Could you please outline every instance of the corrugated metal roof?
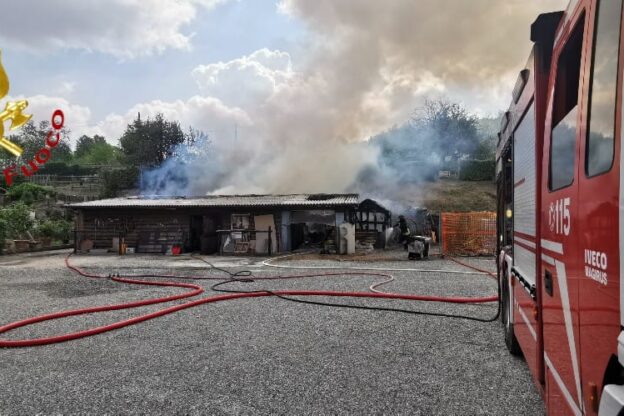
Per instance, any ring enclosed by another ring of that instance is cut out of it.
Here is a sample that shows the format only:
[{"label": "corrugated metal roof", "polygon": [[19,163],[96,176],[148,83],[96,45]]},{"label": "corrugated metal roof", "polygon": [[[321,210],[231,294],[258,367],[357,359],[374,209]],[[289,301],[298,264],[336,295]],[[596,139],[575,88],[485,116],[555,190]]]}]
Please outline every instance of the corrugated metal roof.
[{"label": "corrugated metal roof", "polygon": [[309,207],[325,207],[356,206],[359,202],[359,194],[295,194],[291,195],[231,195],[184,197],[162,197],[158,196],[150,197],[145,196],[137,197],[127,197],[98,200],[80,203],[68,204],[72,208],[110,208],[143,207],[147,208],[172,207],[266,207],[270,206]]}]

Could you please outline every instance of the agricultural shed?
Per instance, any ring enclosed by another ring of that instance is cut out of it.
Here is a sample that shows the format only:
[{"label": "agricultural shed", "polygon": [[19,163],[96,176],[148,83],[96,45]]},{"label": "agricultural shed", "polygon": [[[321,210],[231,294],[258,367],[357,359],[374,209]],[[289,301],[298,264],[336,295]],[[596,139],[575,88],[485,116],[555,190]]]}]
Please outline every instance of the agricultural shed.
[{"label": "agricultural shed", "polygon": [[[113,248],[115,238],[123,239],[126,245],[140,253],[166,253],[174,246],[180,246],[186,252],[199,251],[206,254],[219,253],[242,254],[271,254],[290,251],[300,245],[302,225],[314,225],[330,234],[335,232],[337,225],[350,220],[358,205],[359,196],[355,194],[295,194],[291,195],[239,195],[184,197],[125,197],[69,204],[76,213],[76,246],[81,247],[84,241],[94,248]],[[331,239],[335,240],[336,236],[331,234]]]},{"label": "agricultural shed", "polygon": [[385,248],[386,239],[385,234],[386,229],[392,226],[391,221],[391,212],[377,202],[371,199],[366,199],[359,204],[357,209],[353,213],[352,221],[355,225],[356,233],[356,240],[361,247],[366,246],[372,246],[375,248]]}]

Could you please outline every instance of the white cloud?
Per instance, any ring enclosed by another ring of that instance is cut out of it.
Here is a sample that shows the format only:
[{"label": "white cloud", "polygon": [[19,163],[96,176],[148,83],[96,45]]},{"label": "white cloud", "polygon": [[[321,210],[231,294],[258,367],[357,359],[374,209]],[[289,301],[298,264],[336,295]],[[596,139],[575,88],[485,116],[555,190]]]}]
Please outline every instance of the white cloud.
[{"label": "white cloud", "polygon": [[212,8],[226,0],[48,0],[21,0],[4,3],[0,15],[0,44],[4,43],[40,52],[61,49],[79,49],[103,52],[122,58],[130,58],[162,52],[166,49],[190,49],[192,34],[182,32],[184,27],[196,17],[198,7]]},{"label": "white cloud", "polygon": [[51,117],[55,110],[59,109],[63,111],[65,119],[64,125],[71,131],[70,136],[64,139],[71,141],[68,143],[73,146],[78,137],[83,134],[91,133],[93,127],[89,124],[91,121],[91,112],[88,107],[71,103],[64,98],[41,95],[26,97],[21,96],[7,97],[2,102],[27,99],[29,105],[24,111],[25,114],[29,114],[33,116],[32,120],[38,123],[42,121],[51,122]]},{"label": "white cloud", "polygon": [[96,124],[93,129],[106,137],[111,141],[118,139],[123,133],[127,125],[137,118],[139,112],[142,119],[153,118],[157,113],[162,113],[166,119],[179,121],[183,128],[192,127],[203,131],[211,136],[228,138],[232,136],[236,125],[243,127],[250,126],[252,122],[247,113],[239,108],[228,107],[219,100],[212,97],[194,96],[187,100],[178,100],[171,102],[156,100],[135,105],[122,115],[112,114]]},{"label": "white cloud", "polygon": [[[194,96],[186,100],[178,100],[170,102],[156,100],[135,105],[122,114],[113,113],[100,120],[93,120],[91,111],[88,107],[73,103],[62,97],[41,95],[27,97],[21,96],[7,96],[3,101],[13,101],[26,99],[29,104],[24,113],[33,115],[33,122],[50,121],[52,115],[56,109],[61,109],[65,117],[65,126],[71,133],[64,138],[73,147],[80,136],[85,135],[92,136],[96,134],[105,137],[110,144],[118,145],[118,140],[123,134],[127,126],[133,122],[139,113],[142,119],[153,118],[157,113],[162,113],[166,119],[178,121],[185,130],[191,127],[207,133],[219,150],[225,153],[231,151],[233,138],[237,127],[241,131],[252,131],[253,122],[248,114],[240,108],[226,106],[219,100],[212,97]],[[251,150],[253,146],[247,146]]]},{"label": "white cloud", "polygon": [[221,62],[198,66],[193,70],[192,74],[201,90],[208,95],[216,97],[228,105],[241,106],[257,105],[263,102],[271,96],[279,85],[284,83],[293,75],[290,55],[282,51],[273,51],[266,49],[260,49],[249,55],[226,62]]}]

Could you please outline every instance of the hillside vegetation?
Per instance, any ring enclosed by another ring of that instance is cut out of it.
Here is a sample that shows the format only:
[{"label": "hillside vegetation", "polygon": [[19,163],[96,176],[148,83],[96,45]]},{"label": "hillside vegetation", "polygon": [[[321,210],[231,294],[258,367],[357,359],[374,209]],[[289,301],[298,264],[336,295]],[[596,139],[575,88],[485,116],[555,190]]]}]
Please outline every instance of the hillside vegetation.
[{"label": "hillside vegetation", "polygon": [[496,190],[495,183],[488,181],[479,182],[444,179],[434,182],[411,185],[404,189],[403,195],[405,200],[401,202],[414,206],[425,207],[432,211],[451,212],[486,211],[496,211]]}]

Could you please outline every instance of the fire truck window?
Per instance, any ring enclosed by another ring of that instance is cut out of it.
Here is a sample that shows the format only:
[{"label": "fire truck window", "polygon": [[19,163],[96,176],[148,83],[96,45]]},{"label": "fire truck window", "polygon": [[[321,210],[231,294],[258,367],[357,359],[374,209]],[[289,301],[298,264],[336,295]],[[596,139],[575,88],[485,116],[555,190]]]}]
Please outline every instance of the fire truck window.
[{"label": "fire truck window", "polygon": [[549,186],[552,191],[571,185],[574,180],[576,145],[577,110],[581,56],[583,40],[584,17],[577,24],[561,53],[558,60],[553,109],[552,122],[553,128],[551,136],[549,180]]},{"label": "fire truck window", "polygon": [[585,166],[587,176],[593,176],[609,171],[613,162],[617,74],[622,0],[600,0],[598,8],[595,33],[591,91]]}]

